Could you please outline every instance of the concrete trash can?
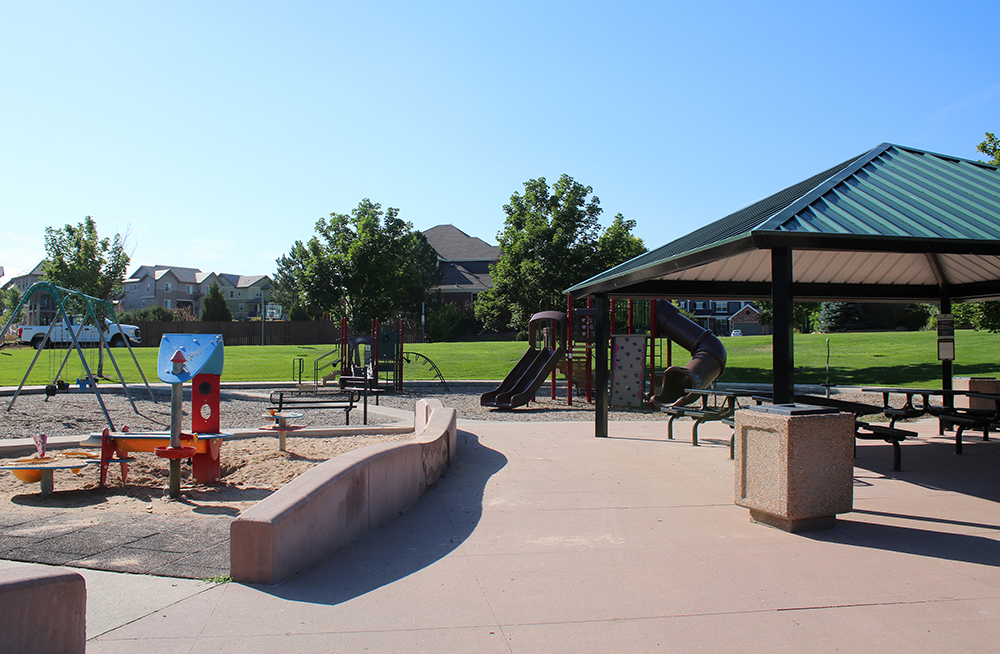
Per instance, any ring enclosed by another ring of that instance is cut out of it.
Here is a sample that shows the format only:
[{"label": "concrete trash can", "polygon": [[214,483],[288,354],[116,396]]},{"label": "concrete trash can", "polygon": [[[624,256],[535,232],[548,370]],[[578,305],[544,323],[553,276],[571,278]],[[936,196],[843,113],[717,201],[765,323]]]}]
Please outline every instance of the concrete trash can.
[{"label": "concrete trash can", "polygon": [[[955,377],[953,381],[953,389],[960,391],[968,391],[987,394],[1000,394],[1000,380],[989,377]],[[954,399],[954,407],[968,409],[991,410],[995,409],[995,403],[991,400],[983,398],[971,398],[964,395],[957,395]]]},{"label": "concrete trash can", "polygon": [[735,412],[735,504],[750,509],[751,520],[791,532],[834,527],[837,514],[853,510],[853,468],[855,419],[852,414],[839,412],[835,409],[798,404],[751,406]]}]

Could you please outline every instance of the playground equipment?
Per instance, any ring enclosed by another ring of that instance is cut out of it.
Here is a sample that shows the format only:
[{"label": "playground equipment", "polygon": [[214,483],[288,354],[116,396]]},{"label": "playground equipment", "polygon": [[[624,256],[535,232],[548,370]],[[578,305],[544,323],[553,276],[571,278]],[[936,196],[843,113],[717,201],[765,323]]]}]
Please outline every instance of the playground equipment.
[{"label": "playground equipment", "polygon": [[288,421],[297,419],[303,417],[303,413],[299,412],[280,412],[270,408],[269,411],[261,416],[274,422],[259,428],[261,430],[277,432],[279,437],[279,451],[285,452],[287,445],[287,433],[291,431],[296,431],[305,427],[305,425],[289,424]]},{"label": "playground equipment", "polygon": [[[180,465],[182,459],[192,459],[192,475],[200,483],[212,483],[221,477],[221,443],[228,434],[220,432],[220,383],[224,362],[223,338],[218,334],[164,334],[161,340],[157,363],[158,375],[161,380],[171,384],[171,432],[129,432],[126,427],[121,433],[105,430],[101,435],[93,434],[82,444],[101,447],[101,487],[105,487],[107,468],[112,463],[121,463],[123,483],[127,478],[127,452],[152,452],[160,457],[168,459],[170,469],[169,496],[176,499],[180,493]],[[183,383],[192,382],[191,399],[191,433],[182,433],[183,409]]]},{"label": "playground equipment", "polygon": [[[420,353],[403,351],[403,320],[397,321],[396,330],[384,329],[380,321],[373,319],[370,336],[348,336],[347,319],[341,319],[341,340],[330,351],[313,360],[312,388],[317,388],[338,380],[340,376],[359,377],[367,376],[373,389],[387,389],[402,392],[404,364],[416,364],[429,369],[448,391],[448,385],[440,370],[432,360]],[[297,357],[292,360],[292,379],[296,381],[302,391],[310,386],[303,383],[302,379],[305,363],[303,358]]]},{"label": "playground equipment", "polygon": [[[612,335],[612,404],[634,405],[635,395],[642,392],[643,376],[648,372],[650,389],[656,389],[656,352],[666,353],[667,367],[658,393],[650,392],[648,401],[655,406],[691,403],[697,396],[684,393],[685,389],[703,389],[709,386],[725,371],[726,351],[720,340],[709,330],[684,317],[674,305],[664,300],[649,300],[648,335],[636,331],[646,319],[644,311],[634,316],[632,299],[628,303],[626,334]],[[568,316],[572,327],[564,369],[568,387],[574,387],[574,376],[582,364],[588,401],[592,401],[592,353],[596,345],[594,323],[596,317],[594,308],[574,309],[572,296],[568,300]],[[692,352],[692,359],[683,366],[670,366],[672,341]],[[612,300],[611,331],[615,331],[615,301]],[[657,339],[667,337],[666,347],[657,348]],[[567,392],[567,403],[572,404],[573,392]],[[555,376],[551,398],[555,398]],[[647,369],[642,366],[644,359],[649,361]]]},{"label": "playground equipment", "polygon": [[[566,314],[554,311],[535,313],[529,320],[529,348],[497,389],[484,393],[481,397],[481,406],[493,406],[501,408],[515,408],[528,403],[566,354],[569,322]],[[549,343],[535,349],[537,325],[547,320],[551,325]],[[561,345],[556,346],[557,332]]]},{"label": "playground equipment", "polygon": [[696,399],[697,395],[685,393],[685,389],[704,389],[724,373],[726,362],[726,351],[722,343],[711,331],[700,326],[683,316],[678,309],[668,302],[656,302],[656,315],[658,331],[688,350],[692,355],[691,360],[683,366],[671,366],[664,370],[660,391],[650,397],[650,402],[657,407],[673,404],[686,404]]},{"label": "playground equipment", "polygon": [[47,454],[46,450],[47,438],[45,434],[41,434],[34,437],[36,449],[36,454],[31,456],[17,459],[12,463],[0,466],[0,469],[10,470],[16,478],[25,483],[40,483],[40,496],[45,499],[54,489],[54,470],[69,470],[78,475],[82,468],[96,459],[96,455],[90,452],[74,451],[65,451],[54,454]]},{"label": "playground equipment", "polygon": [[[114,309],[110,302],[72,290],[59,287],[49,282],[37,282],[26,290],[20,302],[0,332],[0,341],[8,331],[15,317],[19,315],[23,307],[35,293],[46,292],[53,298],[57,308],[54,318],[41,342],[22,380],[15,391],[7,408],[9,412],[23,388],[56,325],[69,317],[66,307],[66,301],[71,300],[78,303],[85,312],[86,320],[96,326],[100,325],[95,308],[103,309],[120,331],[122,327],[115,317]],[[57,389],[67,388],[60,378],[73,351],[78,352],[85,374],[85,379],[79,380],[78,387],[92,389],[111,431],[115,428],[103,400],[96,381],[75,330],[66,329],[74,347],[67,350],[62,363],[46,388],[46,395],[50,397],[55,395]],[[99,327],[96,331],[100,339],[100,346],[105,349],[134,412],[139,413],[110,346],[105,337],[105,330]],[[148,391],[151,399],[155,402],[155,398],[135,355],[129,339],[123,339]]]}]

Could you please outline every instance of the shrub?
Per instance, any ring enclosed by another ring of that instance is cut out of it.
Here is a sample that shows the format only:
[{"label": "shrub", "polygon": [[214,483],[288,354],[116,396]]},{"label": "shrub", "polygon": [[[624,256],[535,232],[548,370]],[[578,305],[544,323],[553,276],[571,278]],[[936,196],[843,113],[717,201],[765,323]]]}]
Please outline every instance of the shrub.
[{"label": "shrub", "polygon": [[172,322],[178,319],[177,314],[172,310],[159,305],[153,305],[134,310],[121,312],[117,316],[119,323],[134,324],[140,322]]},{"label": "shrub", "polygon": [[465,333],[468,327],[470,319],[462,308],[454,304],[444,304],[435,310],[428,313],[426,317],[425,328],[425,338],[430,342],[445,342],[454,341]]}]

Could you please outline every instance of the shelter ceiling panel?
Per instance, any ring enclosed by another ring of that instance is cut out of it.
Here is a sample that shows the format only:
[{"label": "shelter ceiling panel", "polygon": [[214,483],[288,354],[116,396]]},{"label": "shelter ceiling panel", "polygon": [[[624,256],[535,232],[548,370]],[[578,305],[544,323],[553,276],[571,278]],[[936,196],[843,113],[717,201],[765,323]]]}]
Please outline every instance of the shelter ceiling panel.
[{"label": "shelter ceiling panel", "polygon": [[758,250],[697,266],[666,275],[660,278],[668,280],[703,281],[730,281],[738,279],[742,281],[769,281],[771,273],[770,265],[770,252],[765,250]]},{"label": "shelter ceiling panel", "polygon": [[992,281],[1000,278],[1000,256],[937,254],[946,279],[951,284],[962,284]]},{"label": "shelter ceiling panel", "polygon": [[796,282],[809,283],[859,284],[932,285],[937,282],[924,254],[881,252],[826,251],[811,250],[794,252],[793,273]]}]

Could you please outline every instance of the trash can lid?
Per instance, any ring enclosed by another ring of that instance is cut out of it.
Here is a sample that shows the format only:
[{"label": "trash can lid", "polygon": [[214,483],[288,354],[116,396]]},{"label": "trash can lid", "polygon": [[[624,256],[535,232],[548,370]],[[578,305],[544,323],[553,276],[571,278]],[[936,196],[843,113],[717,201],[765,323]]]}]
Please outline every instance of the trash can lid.
[{"label": "trash can lid", "polygon": [[748,407],[749,410],[792,416],[805,415],[824,414],[839,413],[838,409],[830,407],[826,407],[795,403],[787,404],[763,405],[756,405]]}]

